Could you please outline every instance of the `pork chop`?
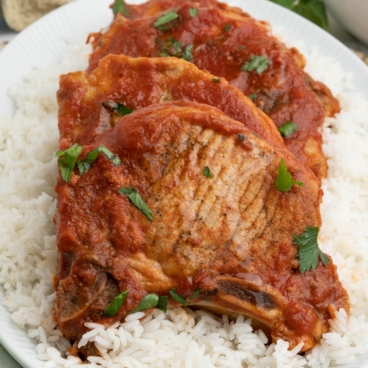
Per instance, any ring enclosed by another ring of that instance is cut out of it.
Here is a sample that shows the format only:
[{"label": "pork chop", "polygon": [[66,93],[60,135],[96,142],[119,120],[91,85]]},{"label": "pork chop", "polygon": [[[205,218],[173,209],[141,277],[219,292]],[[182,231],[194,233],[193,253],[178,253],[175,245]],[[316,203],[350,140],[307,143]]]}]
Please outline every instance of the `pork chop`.
[{"label": "pork chop", "polygon": [[[108,325],[123,319],[149,293],[169,296],[169,306],[179,305],[168,293],[173,289],[191,305],[229,314],[243,314],[257,320],[270,331],[273,339],[284,338],[293,346],[303,341],[305,351],[313,346],[328,329],[328,320],[336,309],[343,308],[349,312],[348,298],[338,279],[332,259],[326,267],[320,261],[316,269],[300,274],[298,267],[297,249],[292,235],[303,233],[305,227],[320,227],[320,189],[315,176],[291,155],[284,157],[268,143],[262,141],[242,124],[233,120],[214,107],[186,101],[148,106],[122,117],[113,128],[109,128],[90,145],[85,145],[78,159],[83,161],[88,153],[102,145],[122,160],[120,164],[114,163],[103,154],[99,154],[86,173],[73,170],[69,184],[58,174],[56,189],[58,204],[55,218],[59,255],[59,273],[56,285],[57,291],[56,318],[66,338],[77,342],[86,331],[85,322],[92,321]],[[304,187],[294,186],[284,193],[276,189],[275,182],[282,157],[294,180],[304,182]],[[129,290],[126,301],[114,316],[105,317],[104,311],[117,295]],[[128,189],[137,191],[152,213],[150,217],[135,206],[126,194]],[[206,166],[213,176],[203,174]]]},{"label": "pork chop", "polygon": [[[171,2],[157,0],[135,7],[136,11],[130,10],[138,17],[140,12],[143,18],[129,20],[119,13],[107,32],[91,34],[90,39],[94,49],[90,59],[89,72],[95,69],[102,58],[109,54],[123,54],[135,57],[143,56],[147,57],[168,56],[183,58],[197,65],[200,69],[208,71],[217,76],[223,77],[247,96],[251,96],[258,108],[271,117],[277,128],[291,121],[297,125],[298,129],[285,138],[285,144],[303,164],[311,168],[319,179],[325,177],[327,172],[327,164],[321,148],[322,139],[319,130],[326,115],[330,116],[339,111],[339,104],[325,85],[315,81],[303,71],[305,59],[295,48],[289,49],[269,33],[269,29],[262,23],[256,21],[245,13],[209,0],[200,2],[206,7],[199,7],[197,2],[175,2],[170,6]],[[175,12],[179,17],[161,26],[155,26],[162,15],[164,8]],[[198,13],[193,16],[192,8],[198,9]]]},{"label": "pork chop", "polygon": [[225,79],[221,79],[199,69],[194,65],[178,58],[132,58],[122,55],[109,55],[100,62],[99,66],[90,74],[83,72],[76,72],[61,76],[58,94],[59,112],[59,127],[62,146],[68,147],[75,143],[82,145],[93,143],[99,135],[108,128],[115,125],[121,115],[109,105],[119,103],[132,110],[136,110],[152,104],[181,100],[188,100],[210,105],[218,108],[230,117],[241,122],[262,139],[279,149],[286,150],[282,139],[273,122],[236,88],[230,85]]}]

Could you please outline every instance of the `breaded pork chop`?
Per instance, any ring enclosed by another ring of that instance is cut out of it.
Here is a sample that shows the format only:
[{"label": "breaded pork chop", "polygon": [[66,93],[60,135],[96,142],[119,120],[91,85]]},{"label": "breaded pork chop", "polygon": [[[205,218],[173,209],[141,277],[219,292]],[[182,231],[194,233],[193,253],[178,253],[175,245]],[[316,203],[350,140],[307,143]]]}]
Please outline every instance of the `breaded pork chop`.
[{"label": "breaded pork chop", "polygon": [[199,69],[194,65],[177,58],[131,58],[124,55],[109,55],[100,62],[99,67],[89,74],[85,72],[76,72],[61,76],[58,94],[59,112],[59,127],[62,146],[76,143],[83,145],[92,143],[108,128],[115,125],[120,116],[113,105],[118,103],[133,110],[139,109],[152,104],[181,100],[187,100],[207,104],[218,108],[230,117],[241,122],[259,137],[278,149],[286,150],[282,138],[272,121],[236,88],[230,85],[225,79],[221,79]]},{"label": "breaded pork chop", "polygon": [[[313,346],[328,329],[328,320],[337,308],[349,309],[348,298],[337,277],[336,269],[331,260],[326,267],[320,262],[315,270],[300,274],[293,234],[301,234],[306,227],[320,226],[320,189],[315,176],[292,156],[284,157],[267,143],[260,140],[243,125],[233,120],[217,109],[206,105],[183,101],[148,106],[121,118],[114,127],[106,130],[93,144],[84,146],[78,159],[83,161],[88,153],[102,145],[120,158],[121,164],[115,164],[103,154],[99,154],[86,173],[75,169],[68,184],[59,174],[55,188],[58,202],[55,219],[59,254],[59,274],[57,280],[57,307],[55,315],[66,338],[78,341],[86,330],[85,322],[92,321],[108,325],[123,319],[149,293],[169,296],[169,306],[179,305],[168,294],[174,288],[189,304],[232,315],[241,314],[252,317],[269,330],[273,339],[284,338],[293,346],[303,340],[305,350]],[[304,188],[295,185],[286,193],[276,190],[275,181],[282,157],[294,179],[304,183]],[[116,296],[125,291],[129,291],[126,301],[114,316],[105,317],[104,311]],[[126,194],[128,190],[137,192],[152,213],[152,217],[144,214]],[[203,174],[207,166],[214,177]]]},{"label": "breaded pork chop", "polygon": [[[269,34],[267,27],[244,13],[225,6],[215,6],[215,1],[203,1],[208,7],[199,7],[197,2],[185,2],[180,5],[176,1],[168,8],[168,1],[151,1],[141,7],[143,18],[130,20],[119,14],[105,33],[95,33],[90,36],[94,50],[90,59],[89,72],[96,68],[100,60],[108,54],[123,54],[135,57],[143,56],[148,57],[167,56],[183,58],[197,65],[200,69],[208,71],[217,76],[223,77],[247,96],[252,96],[257,107],[271,117],[277,127],[292,121],[297,125],[298,129],[285,139],[285,144],[303,164],[311,168],[320,180],[327,174],[327,165],[321,147],[321,135],[319,131],[326,115],[330,116],[339,111],[339,104],[333,97],[327,87],[309,77],[303,70],[305,63],[304,57],[294,48],[290,49]],[[163,9],[174,11],[179,17],[170,22],[155,26],[156,22],[161,19]],[[193,7],[198,11],[193,17]]]}]

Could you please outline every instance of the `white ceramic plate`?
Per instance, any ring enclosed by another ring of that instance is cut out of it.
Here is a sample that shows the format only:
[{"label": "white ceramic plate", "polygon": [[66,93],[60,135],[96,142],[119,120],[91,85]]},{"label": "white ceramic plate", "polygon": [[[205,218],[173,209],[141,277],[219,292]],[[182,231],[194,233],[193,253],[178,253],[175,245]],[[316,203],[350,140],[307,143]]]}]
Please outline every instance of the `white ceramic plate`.
[{"label": "white ceramic plate", "polygon": [[[107,26],[111,22],[112,16],[109,5],[113,0],[80,0],[71,3],[47,15],[29,27],[15,38],[0,54],[0,116],[11,115],[14,111],[13,101],[8,97],[8,91],[11,86],[20,81],[36,66],[53,64],[59,62],[67,47],[62,40],[66,38],[84,42],[89,32],[96,31]],[[241,7],[256,18],[268,21],[275,28],[282,28],[290,43],[296,43],[302,40],[311,50],[317,48],[319,54],[332,58],[341,64],[343,70],[353,72],[353,80],[354,90],[368,96],[368,69],[359,59],[337,40],[316,26],[301,17],[270,2],[259,0],[227,0],[230,5]],[[2,304],[4,297],[4,291],[0,289],[0,340],[3,345],[16,360],[26,368],[39,368],[42,364],[36,357],[35,349],[36,342],[28,338],[26,332],[12,322],[10,314]],[[368,366],[368,354],[343,367],[344,368],[362,368]],[[131,0],[137,3],[143,1]]]}]

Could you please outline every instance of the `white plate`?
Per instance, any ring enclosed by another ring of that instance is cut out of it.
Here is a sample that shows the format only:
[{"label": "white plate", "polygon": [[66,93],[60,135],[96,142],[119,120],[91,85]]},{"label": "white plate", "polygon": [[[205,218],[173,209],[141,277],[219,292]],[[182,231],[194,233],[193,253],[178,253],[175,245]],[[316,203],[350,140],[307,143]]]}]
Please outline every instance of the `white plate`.
[{"label": "white plate", "polygon": [[[35,66],[48,65],[59,62],[67,47],[62,40],[68,38],[83,42],[89,33],[105,27],[111,22],[112,16],[109,6],[112,0],[79,0],[57,9],[29,27],[15,38],[0,54],[0,115],[6,115],[11,116],[14,110],[13,102],[7,94],[10,87],[24,78]],[[357,57],[338,41],[327,33],[303,18],[270,2],[259,0],[227,0],[230,5],[241,7],[256,18],[268,21],[275,28],[283,28],[290,43],[296,43],[302,40],[310,51],[315,48],[323,55],[334,59],[342,65],[343,70],[353,73],[353,81],[354,90],[368,96],[368,68]],[[9,312],[2,304],[4,297],[4,291],[0,289],[0,340],[3,345],[18,362],[26,368],[39,368],[42,363],[36,358],[35,347],[35,341],[28,338],[26,332],[13,323]],[[362,368],[368,366],[368,354],[343,367],[346,368]]]}]

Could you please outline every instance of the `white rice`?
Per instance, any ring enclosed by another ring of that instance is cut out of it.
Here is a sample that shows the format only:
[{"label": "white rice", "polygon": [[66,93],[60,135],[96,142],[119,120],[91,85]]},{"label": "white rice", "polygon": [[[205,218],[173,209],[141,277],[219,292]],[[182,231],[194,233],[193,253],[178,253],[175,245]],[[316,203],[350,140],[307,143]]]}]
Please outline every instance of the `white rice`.
[{"label": "white rice", "polygon": [[[164,313],[157,310],[149,316],[139,313],[129,316],[124,323],[107,328],[94,323],[86,324],[89,329],[78,345],[94,342],[102,356],[89,357],[85,367],[186,367],[250,367],[265,368],[324,367],[346,364],[368,351],[368,286],[368,202],[368,171],[365,165],[368,160],[368,102],[353,92],[345,75],[337,63],[311,54],[308,58],[307,71],[314,77],[330,86],[341,102],[342,111],[335,119],[327,118],[323,132],[325,144],[324,151],[328,158],[329,176],[323,183],[324,197],[321,208],[323,221],[320,237],[320,247],[332,257],[338,268],[340,279],[350,294],[351,314],[349,319],[343,309],[339,311],[336,320],[330,321],[331,329],[314,349],[304,356],[298,355],[301,345],[290,351],[287,342],[280,340],[275,344],[267,345],[267,338],[262,331],[253,331],[249,321],[241,317],[232,322],[204,311],[194,312],[186,308],[177,308]],[[24,82],[12,89],[11,94],[17,105],[16,115],[10,121],[0,120],[0,283],[6,291],[5,305],[9,310],[15,323],[28,330],[28,336],[37,340],[36,351],[40,360],[46,361],[43,367],[80,367],[80,359],[64,354],[70,344],[62,335],[51,317],[55,296],[50,277],[56,273],[56,239],[52,217],[55,212],[55,196],[53,190],[56,173],[56,161],[53,157],[58,145],[56,92],[58,88],[58,78],[61,73],[86,69],[89,46],[70,46],[70,51],[59,64],[32,72]]]}]

